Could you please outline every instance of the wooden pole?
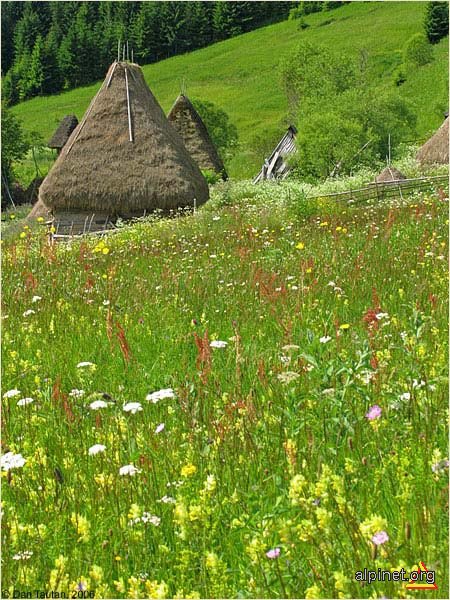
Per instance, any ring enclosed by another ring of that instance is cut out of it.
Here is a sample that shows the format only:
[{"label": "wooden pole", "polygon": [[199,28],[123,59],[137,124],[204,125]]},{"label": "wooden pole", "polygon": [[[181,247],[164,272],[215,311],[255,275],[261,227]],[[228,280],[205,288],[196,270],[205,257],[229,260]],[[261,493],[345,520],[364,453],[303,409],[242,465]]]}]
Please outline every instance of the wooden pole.
[{"label": "wooden pole", "polygon": [[129,44],[127,39],[126,46],[127,50],[126,54],[127,58],[127,61],[129,61]]},{"label": "wooden pole", "polygon": [[128,123],[129,129],[129,142],[133,142],[132,130],[131,119],[131,112],[130,105],[129,92],[128,81],[127,70],[125,67],[126,94],[127,96]]},{"label": "wooden pole", "polygon": [[120,37],[118,41],[118,45],[117,62],[121,61],[120,60],[120,41],[121,43]]}]

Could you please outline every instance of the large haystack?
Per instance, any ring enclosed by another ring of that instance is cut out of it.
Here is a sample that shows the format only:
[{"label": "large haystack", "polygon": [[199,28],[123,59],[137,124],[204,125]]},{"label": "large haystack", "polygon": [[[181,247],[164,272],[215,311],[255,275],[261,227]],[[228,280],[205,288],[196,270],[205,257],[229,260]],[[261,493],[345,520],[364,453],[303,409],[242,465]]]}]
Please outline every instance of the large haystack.
[{"label": "large haystack", "polygon": [[220,174],[226,179],[227,175],[222,161],[204,123],[196,110],[190,101],[185,95],[181,94],[177,99],[168,115],[168,120],[181,136],[187,149],[198,165],[201,169],[213,171]]},{"label": "large haystack", "polygon": [[401,180],[405,180],[406,179],[405,175],[395,168],[388,165],[374,180],[378,183],[389,182]]},{"label": "large haystack", "polygon": [[449,160],[449,118],[447,117],[442,125],[435,133],[419,150],[416,157],[421,164],[448,164]]},{"label": "large haystack", "polygon": [[59,153],[67,142],[71,134],[78,124],[78,118],[74,115],[68,115],[63,118],[58,127],[51,138],[48,143],[48,148],[57,149]]},{"label": "large haystack", "polygon": [[138,215],[154,209],[171,209],[202,204],[207,201],[209,193],[207,184],[198,167],[187,151],[179,135],[169,124],[161,108],[146,84],[141,70],[137,65],[124,62],[117,62],[111,65],[104,82],[88,108],[82,120],[72,134],[40,188],[39,199],[52,210],[56,217],[63,212],[115,216]]}]

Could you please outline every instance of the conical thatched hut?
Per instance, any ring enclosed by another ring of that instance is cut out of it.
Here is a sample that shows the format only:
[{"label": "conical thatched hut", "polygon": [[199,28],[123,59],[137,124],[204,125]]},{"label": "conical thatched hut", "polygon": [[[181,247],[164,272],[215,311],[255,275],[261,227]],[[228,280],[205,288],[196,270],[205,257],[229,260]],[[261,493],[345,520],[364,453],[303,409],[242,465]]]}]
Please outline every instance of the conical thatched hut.
[{"label": "conical thatched hut", "polygon": [[209,198],[208,186],[198,167],[187,151],[179,135],[169,124],[161,108],[145,82],[141,69],[137,65],[124,62],[115,62],[111,66],[101,87],[92,101],[82,120],[72,134],[40,188],[39,199],[52,210],[57,222],[86,218],[95,214],[95,219],[90,221],[89,228],[99,228],[101,223],[119,216],[126,217],[137,216],[156,209],[166,210],[202,204]]},{"label": "conical thatched hut", "polygon": [[449,160],[449,120],[448,115],[444,122],[441,126],[435,133],[419,150],[416,157],[421,164],[448,164]]},{"label": "conical thatched hut", "polygon": [[375,179],[376,182],[379,183],[389,182],[401,180],[405,180],[406,178],[404,174],[394,167],[388,165]]},{"label": "conical thatched hut", "polygon": [[51,138],[48,143],[48,147],[53,149],[57,149],[58,153],[59,153],[67,142],[71,134],[78,124],[78,120],[75,115],[68,115],[63,118],[58,127]]},{"label": "conical thatched hut", "polygon": [[205,125],[200,116],[189,99],[183,93],[177,98],[168,115],[168,120],[180,135],[187,149],[200,168],[206,170],[211,170],[222,175],[225,180],[227,176],[224,165],[217,151]]}]

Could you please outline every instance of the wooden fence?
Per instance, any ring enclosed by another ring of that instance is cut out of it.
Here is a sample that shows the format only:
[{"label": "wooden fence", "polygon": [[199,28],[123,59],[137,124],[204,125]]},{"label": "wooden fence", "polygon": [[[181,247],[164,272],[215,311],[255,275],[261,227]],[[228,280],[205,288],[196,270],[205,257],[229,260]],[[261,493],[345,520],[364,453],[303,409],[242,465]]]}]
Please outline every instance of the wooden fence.
[{"label": "wooden fence", "polygon": [[308,199],[316,199],[320,198],[351,202],[351,203],[371,201],[372,200],[382,200],[390,198],[401,198],[414,192],[431,190],[441,188],[448,191],[449,180],[448,176],[434,176],[432,177],[424,177],[412,179],[399,180],[383,182],[373,182],[365,187],[357,189],[349,189],[345,191],[328,194],[322,194],[308,197]]}]

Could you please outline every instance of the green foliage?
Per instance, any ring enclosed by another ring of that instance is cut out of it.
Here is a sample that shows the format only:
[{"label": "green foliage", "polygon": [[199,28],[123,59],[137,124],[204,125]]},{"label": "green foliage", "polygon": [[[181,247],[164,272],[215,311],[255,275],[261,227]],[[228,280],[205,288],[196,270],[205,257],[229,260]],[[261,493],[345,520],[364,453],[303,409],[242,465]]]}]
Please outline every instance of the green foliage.
[{"label": "green foliage", "polygon": [[1,116],[1,130],[2,134],[1,155],[1,166],[2,174],[9,183],[13,178],[13,163],[21,160],[26,154],[30,147],[27,137],[23,130],[20,122],[16,116],[8,109],[2,105]]},{"label": "green foliage", "polygon": [[394,70],[393,75],[393,80],[396,86],[398,87],[402,85],[406,80],[407,79],[406,70],[407,72],[406,66],[402,64]]},{"label": "green foliage", "polygon": [[449,28],[449,6],[448,2],[431,1],[427,5],[424,26],[426,35],[430,43],[434,44],[444,37],[448,36]]},{"label": "green foliage", "polygon": [[367,75],[353,57],[331,53],[328,49],[303,42],[290,57],[284,61],[281,71],[282,80],[292,112],[297,119],[299,133],[297,139],[298,153],[291,159],[295,164],[294,172],[308,180],[327,177],[337,172],[348,173],[358,165],[373,164],[387,155],[389,134],[393,146],[410,137],[414,130],[415,120],[411,106],[397,94],[374,92],[367,79]]},{"label": "green foliage", "polygon": [[406,64],[416,68],[430,63],[433,59],[433,49],[431,45],[424,34],[418,33],[409,39],[405,46],[404,55],[404,60]]},{"label": "green foliage", "polygon": [[[6,2],[2,3],[2,31],[3,75],[11,73],[7,80],[8,101],[12,104],[33,96],[51,93],[91,83],[103,75],[117,54],[118,40],[128,40],[136,58],[144,62],[152,62],[177,54],[186,52],[258,27],[265,23],[284,19],[290,7],[286,2],[170,2],[83,2]],[[13,81],[17,83],[17,93],[13,89]]]},{"label": "green foliage", "polygon": [[213,185],[221,181],[221,175],[218,173],[212,170],[211,170],[206,169],[201,171],[206,180],[208,184],[209,185]]},{"label": "green foliage", "polygon": [[344,53],[334,52],[323,46],[317,45],[304,41],[299,44],[294,52],[280,62],[281,81],[289,102],[291,110],[297,111],[299,106],[302,106],[302,110],[306,110],[306,103],[314,103],[319,99],[337,95],[354,86],[358,83],[359,75],[357,62]]},{"label": "green foliage", "polygon": [[196,99],[192,99],[192,103],[203,121],[214,144],[224,161],[227,156],[235,147],[238,141],[238,135],[236,126],[231,122],[228,114],[223,109],[218,107],[212,102]]}]

